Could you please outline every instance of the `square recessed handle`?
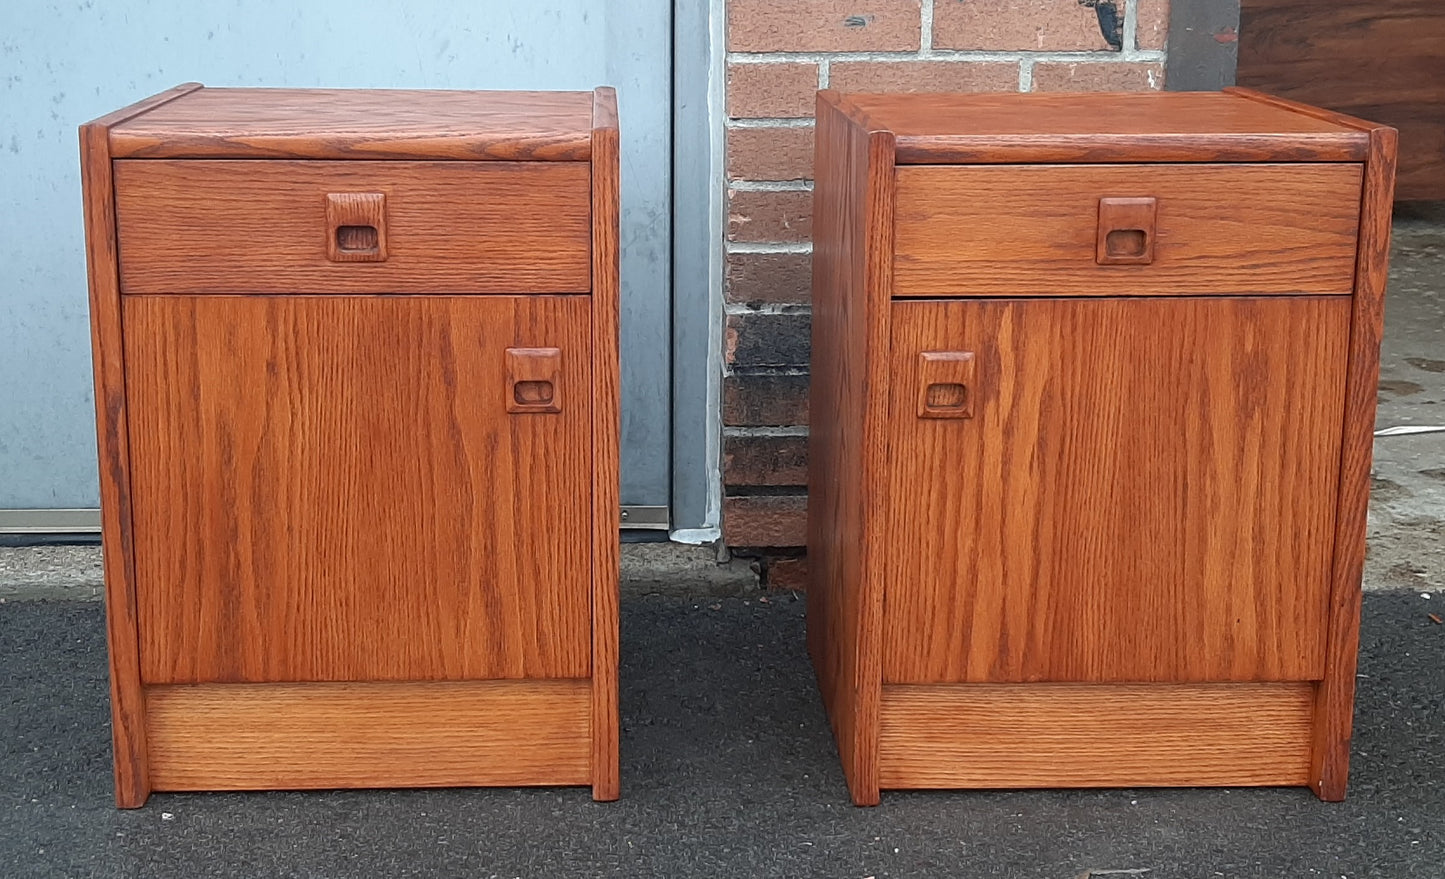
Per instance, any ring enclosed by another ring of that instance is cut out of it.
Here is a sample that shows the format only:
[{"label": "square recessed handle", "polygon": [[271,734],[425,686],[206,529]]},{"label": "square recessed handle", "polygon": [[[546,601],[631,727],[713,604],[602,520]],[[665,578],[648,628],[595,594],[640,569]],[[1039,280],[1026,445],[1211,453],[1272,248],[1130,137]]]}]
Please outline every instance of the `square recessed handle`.
[{"label": "square recessed handle", "polygon": [[387,260],[387,248],[385,194],[378,192],[352,192],[348,193],[330,193],[326,196],[327,248],[328,259],[335,262],[379,262]]},{"label": "square recessed handle", "polygon": [[538,347],[534,348],[507,348],[506,352],[507,412],[525,414],[530,413],[541,414],[561,412],[560,377],[563,353],[556,347]]},{"label": "square recessed handle", "polygon": [[932,419],[969,419],[974,417],[974,353],[962,351],[928,351],[919,354],[919,386],[917,406],[917,417]]},{"label": "square recessed handle", "polygon": [[1096,250],[1096,263],[1102,265],[1138,265],[1151,264],[1154,260],[1157,201],[1154,197],[1109,198],[1099,199]]}]

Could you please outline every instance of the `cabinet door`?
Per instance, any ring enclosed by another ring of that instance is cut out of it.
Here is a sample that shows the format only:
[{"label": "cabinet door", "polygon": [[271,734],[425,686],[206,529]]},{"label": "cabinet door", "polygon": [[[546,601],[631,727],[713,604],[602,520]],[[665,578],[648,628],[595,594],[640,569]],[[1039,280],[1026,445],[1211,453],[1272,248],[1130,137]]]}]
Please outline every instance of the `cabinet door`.
[{"label": "cabinet door", "polygon": [[885,594],[884,671],[887,682],[1150,681],[1308,680],[1322,677],[1350,305],[1349,297],[897,301],[892,304],[888,523],[891,563]]},{"label": "cabinet door", "polygon": [[[590,667],[589,543],[591,474],[588,297],[359,297],[333,296],[128,296],[123,302],[127,394],[130,401],[132,498],[142,677],[146,683],[587,677]],[[513,348],[556,348],[517,361]]]}]

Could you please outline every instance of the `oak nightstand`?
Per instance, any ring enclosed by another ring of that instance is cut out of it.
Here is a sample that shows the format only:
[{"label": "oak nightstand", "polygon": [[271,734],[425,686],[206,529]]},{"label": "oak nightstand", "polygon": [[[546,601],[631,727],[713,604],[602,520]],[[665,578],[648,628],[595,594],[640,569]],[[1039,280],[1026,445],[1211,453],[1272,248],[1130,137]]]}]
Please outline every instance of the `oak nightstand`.
[{"label": "oak nightstand", "polygon": [[618,358],[618,124],[613,90],[571,93],[207,89],[187,84],[81,128],[96,374],[117,800],[138,807],[152,790],[491,785],[591,785],[595,799],[617,798]]},{"label": "oak nightstand", "polygon": [[1364,540],[1395,151],[1394,130],[1243,90],[1225,93],[1017,95],[818,95],[815,181],[808,642],[855,803],[878,803],[880,788],[990,788],[1174,785],[1311,785],[1322,799],[1343,798],[1348,764]]}]

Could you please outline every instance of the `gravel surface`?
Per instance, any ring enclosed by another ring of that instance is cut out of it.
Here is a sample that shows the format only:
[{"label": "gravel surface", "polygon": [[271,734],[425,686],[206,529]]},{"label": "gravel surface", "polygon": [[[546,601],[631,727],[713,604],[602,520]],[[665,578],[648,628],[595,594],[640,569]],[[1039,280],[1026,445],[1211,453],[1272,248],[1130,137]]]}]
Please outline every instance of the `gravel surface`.
[{"label": "gravel surface", "polygon": [[691,600],[656,596],[623,602],[622,801],[596,805],[586,789],[372,791],[154,795],[143,810],[117,811],[111,801],[102,613],[99,603],[10,601],[0,605],[0,876],[7,877],[533,877],[992,877],[1064,879],[1137,870],[1147,879],[1170,877],[1431,877],[1445,876],[1445,787],[1440,772],[1445,719],[1445,629],[1427,614],[1445,615],[1445,596],[1396,591],[1366,596],[1352,783],[1345,804],[1321,804],[1305,789],[1152,790],[886,793],[877,809],[851,807],[803,648],[802,603],[789,596]]}]

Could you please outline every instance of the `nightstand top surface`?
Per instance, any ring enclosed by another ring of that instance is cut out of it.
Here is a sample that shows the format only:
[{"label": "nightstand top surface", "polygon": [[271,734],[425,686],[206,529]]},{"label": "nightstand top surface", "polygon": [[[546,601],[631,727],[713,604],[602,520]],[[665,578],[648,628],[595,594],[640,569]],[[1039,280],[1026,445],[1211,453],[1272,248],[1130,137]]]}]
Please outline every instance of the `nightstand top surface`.
[{"label": "nightstand top surface", "polygon": [[174,97],[112,122],[110,132],[111,153],[114,158],[257,158],[526,160],[581,161],[589,160],[594,108],[593,92],[205,88],[190,86],[178,88]]},{"label": "nightstand top surface", "polygon": [[825,92],[822,99],[835,105],[862,127],[895,134],[898,163],[1025,161],[1362,161],[1371,123],[1241,89],[1222,92],[910,94],[861,94]]}]

